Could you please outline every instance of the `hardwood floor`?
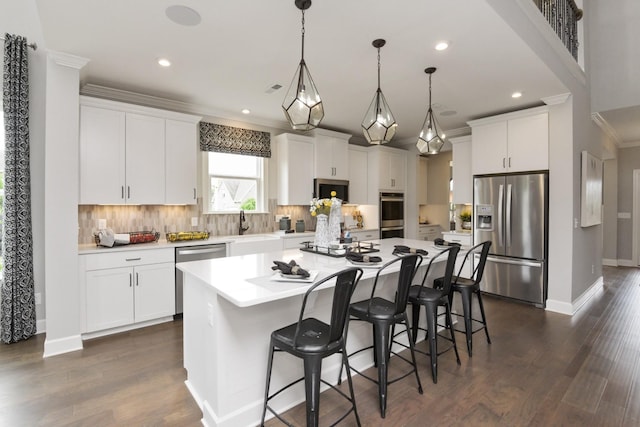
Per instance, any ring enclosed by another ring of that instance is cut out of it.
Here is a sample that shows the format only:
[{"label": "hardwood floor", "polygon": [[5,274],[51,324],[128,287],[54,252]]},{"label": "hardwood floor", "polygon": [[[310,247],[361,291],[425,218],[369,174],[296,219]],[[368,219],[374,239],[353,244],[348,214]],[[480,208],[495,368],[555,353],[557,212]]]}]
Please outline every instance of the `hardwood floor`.
[{"label": "hardwood floor", "polygon": [[[354,378],[358,407],[363,426],[487,425],[492,426],[640,426],[640,269],[606,267],[604,271],[605,290],[594,297],[577,315],[570,317],[486,296],[485,303],[493,345],[488,345],[482,333],[474,334],[474,357],[468,358],[460,333],[458,337],[462,365],[458,366],[452,352],[439,356],[438,384],[432,384],[426,356],[417,355],[425,394],[419,395],[412,375],[390,386],[386,419],[380,419],[375,385],[361,378]],[[12,345],[0,345],[0,426],[157,426],[200,426],[201,413],[183,383],[181,321],[85,342],[85,350],[42,360],[43,335]],[[321,424],[326,425],[337,417],[345,407],[343,400],[324,392],[321,399]],[[297,406],[284,415],[296,425],[304,425],[304,406]],[[351,416],[342,425],[355,425]],[[270,419],[268,426],[282,425]],[[403,367],[392,361],[391,369]]]}]

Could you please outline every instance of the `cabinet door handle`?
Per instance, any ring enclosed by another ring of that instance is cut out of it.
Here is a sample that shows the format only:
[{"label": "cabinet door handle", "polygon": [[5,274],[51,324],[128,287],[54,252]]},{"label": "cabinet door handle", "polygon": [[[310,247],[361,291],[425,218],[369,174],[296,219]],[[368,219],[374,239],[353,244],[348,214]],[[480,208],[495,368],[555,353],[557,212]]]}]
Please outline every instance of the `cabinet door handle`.
[{"label": "cabinet door handle", "polygon": [[511,157],[509,157],[508,162],[509,169],[511,166]]},{"label": "cabinet door handle", "polygon": [[124,186],[121,186],[121,197],[122,199],[126,198],[124,196]]},{"label": "cabinet door handle", "polygon": [[502,161],[503,160],[502,164],[503,162],[503,168],[507,167],[506,166],[505,160],[507,160],[503,157]]},{"label": "cabinet door handle", "polygon": [[193,188],[193,198],[195,201],[197,197],[196,196],[196,188]]},{"label": "cabinet door handle", "polygon": [[136,286],[139,286],[139,277],[137,272],[135,273],[136,275]]},{"label": "cabinet door handle", "polygon": [[130,186],[127,186],[127,199],[130,199]]},{"label": "cabinet door handle", "polygon": [[136,257],[138,258],[127,258],[124,260],[128,262],[135,261],[140,261],[141,259],[141,257]]},{"label": "cabinet door handle", "polygon": [[132,275],[130,272],[129,276],[130,280],[130,285],[128,286],[132,287]]}]

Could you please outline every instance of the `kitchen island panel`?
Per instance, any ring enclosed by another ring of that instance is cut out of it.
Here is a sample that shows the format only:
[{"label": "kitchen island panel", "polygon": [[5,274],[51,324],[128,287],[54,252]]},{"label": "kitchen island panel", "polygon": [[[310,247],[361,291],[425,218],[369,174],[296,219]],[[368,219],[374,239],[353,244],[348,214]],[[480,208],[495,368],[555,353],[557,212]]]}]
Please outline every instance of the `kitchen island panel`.
[{"label": "kitchen island panel", "polygon": [[[319,271],[317,280],[350,265],[344,258],[335,258],[293,250],[177,264],[186,273],[184,323],[184,362],[188,377],[186,384],[203,411],[203,424],[210,426],[249,426],[259,424],[262,409],[270,335],[272,331],[297,321],[303,295],[310,284],[270,282],[272,261],[294,259],[303,267]],[[302,362],[292,356],[278,353],[274,362],[271,391],[302,376]],[[307,314],[328,322],[333,283],[329,282],[311,296],[307,309]],[[348,352],[372,344],[371,326],[362,322],[352,322],[349,329]],[[285,411],[304,400],[304,387],[302,383],[282,393],[280,400],[273,403],[277,411]],[[385,262],[396,257],[390,254],[395,243],[436,251],[427,242],[402,239],[387,239],[382,245],[380,254]],[[366,268],[351,301],[363,300],[369,297],[377,269]],[[392,299],[397,281],[397,268],[380,278],[378,295]],[[340,367],[339,354],[323,360],[323,378],[336,384]],[[353,367],[365,369],[373,365],[372,352],[364,352],[349,360]],[[442,268],[436,268],[431,275],[436,277],[442,274]],[[416,281],[422,278],[423,268],[418,273]]]}]

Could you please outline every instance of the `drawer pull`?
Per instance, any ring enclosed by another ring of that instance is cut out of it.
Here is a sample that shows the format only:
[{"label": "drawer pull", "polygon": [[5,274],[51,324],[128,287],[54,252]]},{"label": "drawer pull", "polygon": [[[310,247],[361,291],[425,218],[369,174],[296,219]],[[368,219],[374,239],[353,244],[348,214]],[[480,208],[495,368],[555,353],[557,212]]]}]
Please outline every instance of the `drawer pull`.
[{"label": "drawer pull", "polygon": [[124,259],[128,262],[133,261],[140,261],[141,259],[141,257],[136,257],[138,258],[130,258]]}]

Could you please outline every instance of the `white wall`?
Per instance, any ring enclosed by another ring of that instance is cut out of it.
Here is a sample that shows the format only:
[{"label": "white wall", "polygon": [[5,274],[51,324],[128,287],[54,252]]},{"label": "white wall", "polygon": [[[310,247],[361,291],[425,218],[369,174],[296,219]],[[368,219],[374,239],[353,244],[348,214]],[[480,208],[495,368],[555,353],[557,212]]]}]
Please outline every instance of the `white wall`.
[{"label": "white wall", "polygon": [[[39,46],[37,50],[29,50],[29,81],[30,85],[29,108],[30,157],[31,165],[31,196],[33,235],[34,278],[35,292],[41,294],[43,303],[45,299],[45,278],[44,267],[45,263],[44,246],[44,173],[45,121],[46,51],[34,0],[23,0],[21,1],[3,1],[0,7],[0,34],[9,33],[27,37],[29,43],[35,43]],[[45,304],[36,305],[36,314],[38,331],[42,332],[45,328]]]},{"label": "white wall", "polygon": [[597,112],[640,105],[640,85],[637,80],[640,75],[640,58],[637,47],[637,42],[640,38],[640,2],[636,0],[618,0],[614,2],[598,0],[585,0],[585,16],[589,37],[589,45],[590,57],[588,61],[592,90],[592,110]]}]

